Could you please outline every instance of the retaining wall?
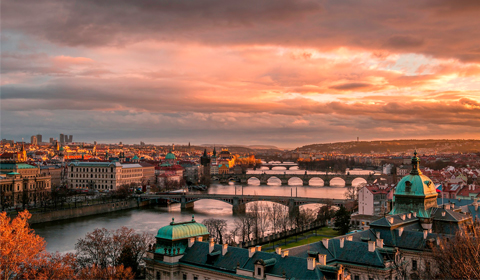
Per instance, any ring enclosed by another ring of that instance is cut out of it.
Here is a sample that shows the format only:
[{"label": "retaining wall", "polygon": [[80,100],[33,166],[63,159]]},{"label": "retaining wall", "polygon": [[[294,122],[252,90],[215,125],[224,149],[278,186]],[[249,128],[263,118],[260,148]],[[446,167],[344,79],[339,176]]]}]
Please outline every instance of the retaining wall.
[{"label": "retaining wall", "polygon": [[145,206],[149,204],[149,201],[144,201],[140,202],[136,200],[126,200],[124,201],[108,202],[100,204],[81,206],[81,207],[59,210],[43,213],[33,213],[31,218],[28,223],[33,224],[54,221],[86,216],[106,213],[121,210],[135,208]]}]

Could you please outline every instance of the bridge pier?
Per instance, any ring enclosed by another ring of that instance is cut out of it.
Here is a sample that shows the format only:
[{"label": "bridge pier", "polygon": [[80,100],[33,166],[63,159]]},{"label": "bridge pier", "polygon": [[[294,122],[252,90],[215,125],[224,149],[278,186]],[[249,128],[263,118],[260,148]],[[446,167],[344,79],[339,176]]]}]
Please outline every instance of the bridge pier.
[{"label": "bridge pier", "polygon": [[330,185],[330,181],[328,180],[324,180],[324,185],[325,187],[329,187]]},{"label": "bridge pier", "polygon": [[309,180],[305,179],[302,180],[303,186],[308,186],[309,184]]},{"label": "bridge pier", "polygon": [[269,170],[272,170],[273,166],[269,166]]},{"label": "bridge pier", "polygon": [[281,179],[281,185],[288,185],[288,183],[289,179]]},{"label": "bridge pier", "polygon": [[290,166],[285,166],[287,171],[288,170],[290,169]]},{"label": "bridge pier", "polygon": [[186,197],[184,196],[182,196],[181,199],[181,209],[195,208],[194,207],[194,203],[193,201],[189,202],[186,201]]},{"label": "bridge pier", "polygon": [[233,200],[232,206],[232,210],[233,214],[242,214],[246,212],[246,206],[245,204],[240,202],[240,198],[238,197],[234,197]]}]

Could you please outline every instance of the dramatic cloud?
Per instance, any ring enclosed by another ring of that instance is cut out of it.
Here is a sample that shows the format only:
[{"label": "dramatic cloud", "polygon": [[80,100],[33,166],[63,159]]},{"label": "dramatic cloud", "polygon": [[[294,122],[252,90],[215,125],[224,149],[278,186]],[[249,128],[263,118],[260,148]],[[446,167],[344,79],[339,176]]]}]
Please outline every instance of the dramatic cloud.
[{"label": "dramatic cloud", "polygon": [[480,137],[480,21],[480,3],[476,1],[338,1],[282,0],[225,2],[216,0],[142,1],[117,0],[113,1],[7,0],[1,3],[2,50],[1,57],[1,138],[22,138],[38,133],[56,135],[59,131],[79,135],[78,140],[127,141],[173,142],[271,143],[292,147],[313,142],[361,139],[395,138],[461,138]]}]

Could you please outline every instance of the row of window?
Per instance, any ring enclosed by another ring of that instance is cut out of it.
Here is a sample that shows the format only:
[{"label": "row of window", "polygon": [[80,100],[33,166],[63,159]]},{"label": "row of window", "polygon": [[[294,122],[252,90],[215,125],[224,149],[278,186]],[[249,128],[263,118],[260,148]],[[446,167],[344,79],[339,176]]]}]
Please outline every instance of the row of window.
[{"label": "row of window", "polygon": [[72,166],[71,168],[71,172],[101,172],[106,173],[104,172],[109,172],[109,171],[113,173],[115,169],[114,167],[108,168],[84,168],[76,167]]}]

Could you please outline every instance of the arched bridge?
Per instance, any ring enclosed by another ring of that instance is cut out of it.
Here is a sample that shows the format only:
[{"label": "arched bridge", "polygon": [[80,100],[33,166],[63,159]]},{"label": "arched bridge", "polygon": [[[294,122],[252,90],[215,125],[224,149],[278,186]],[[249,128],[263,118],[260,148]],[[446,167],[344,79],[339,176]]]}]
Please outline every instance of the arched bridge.
[{"label": "arched bridge", "polygon": [[294,163],[262,163],[261,166],[264,167],[268,167],[270,171],[271,169],[272,171],[273,167],[284,167],[287,169],[285,170],[290,170],[291,167],[298,167],[298,164]]},{"label": "arched bridge", "polygon": [[302,180],[304,186],[309,185],[310,180],[314,178],[319,178],[324,181],[324,186],[330,186],[330,182],[332,179],[339,178],[344,180],[346,186],[351,186],[353,181],[358,178],[362,178],[369,184],[373,183],[380,176],[371,174],[367,175],[360,175],[340,174],[307,174],[309,173],[301,174],[288,174],[285,172],[281,173],[277,173],[245,174],[224,174],[212,175],[212,179],[226,184],[230,181],[236,181],[246,185],[250,178],[257,178],[260,182],[260,184],[266,184],[270,178],[276,178],[280,179],[282,185],[288,185],[288,181],[293,178],[297,178]]},{"label": "arched bridge", "polygon": [[211,199],[225,202],[231,205],[234,213],[240,213],[245,212],[246,204],[251,202],[262,201],[266,201],[278,203],[288,207],[290,213],[294,213],[298,212],[299,206],[307,204],[328,204],[337,206],[344,205],[351,200],[322,198],[297,197],[281,196],[255,195],[238,195],[216,194],[173,194],[148,194],[140,195],[142,200],[155,200],[165,202],[168,204],[181,203],[181,209],[194,208],[194,202],[203,199]]}]

